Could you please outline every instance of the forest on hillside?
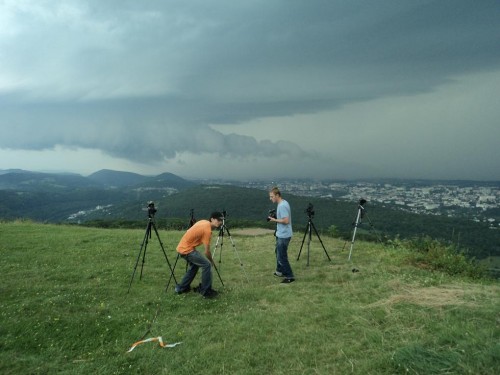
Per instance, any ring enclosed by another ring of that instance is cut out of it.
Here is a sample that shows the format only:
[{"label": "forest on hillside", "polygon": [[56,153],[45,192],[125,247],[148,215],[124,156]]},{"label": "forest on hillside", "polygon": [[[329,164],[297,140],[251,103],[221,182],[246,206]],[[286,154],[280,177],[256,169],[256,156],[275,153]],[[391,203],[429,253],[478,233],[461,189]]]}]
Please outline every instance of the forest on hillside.
[{"label": "forest on hillside", "polygon": [[[117,188],[75,187],[69,188],[0,190],[0,220],[28,219],[43,222],[115,227],[139,227],[147,224],[147,203],[154,200],[157,210],[156,219],[163,227],[186,229],[192,215],[197,219],[207,218],[212,211],[223,211],[227,213],[226,220],[229,227],[256,227],[273,228],[266,220],[269,210],[275,207],[269,200],[267,190],[215,184],[211,185],[198,185],[179,190],[149,185],[138,188]],[[498,229],[491,229],[487,225],[463,218],[409,213],[390,206],[367,201],[362,208],[363,216],[356,226],[358,238],[374,241],[385,241],[389,239],[428,236],[451,244],[458,250],[480,259],[495,256],[500,257],[500,242]],[[331,198],[316,198],[287,194],[283,196],[291,203],[293,226],[296,233],[303,233],[308,226],[309,218],[320,234],[349,239],[354,229],[360,203]],[[308,215],[306,210],[312,204],[313,215]]]},{"label": "forest on hillside", "polygon": [[[485,225],[462,218],[454,218],[443,216],[413,214],[379,204],[367,202],[362,206],[362,217],[356,221],[360,202],[349,202],[335,199],[306,197],[291,195],[283,196],[288,200],[292,208],[292,218],[295,232],[302,233],[307,229],[309,218],[321,235],[333,235],[349,240],[357,222],[357,238],[373,241],[383,241],[396,238],[409,238],[427,236],[453,245],[457,250],[467,252],[477,258],[485,258],[491,256],[500,256],[500,245],[498,230],[494,230]],[[188,228],[191,212],[196,219],[207,218],[212,211],[225,211],[227,227],[244,227],[253,226],[270,228],[274,226],[266,221],[268,213],[274,206],[269,200],[267,191],[230,186],[208,186],[200,185],[165,197],[146,194],[134,202],[117,205],[100,217],[88,218],[95,225],[110,225],[110,221],[114,220],[141,225],[147,218],[146,203],[151,197],[157,208],[156,219],[163,227]],[[308,206],[312,205],[312,216],[307,212]]]}]

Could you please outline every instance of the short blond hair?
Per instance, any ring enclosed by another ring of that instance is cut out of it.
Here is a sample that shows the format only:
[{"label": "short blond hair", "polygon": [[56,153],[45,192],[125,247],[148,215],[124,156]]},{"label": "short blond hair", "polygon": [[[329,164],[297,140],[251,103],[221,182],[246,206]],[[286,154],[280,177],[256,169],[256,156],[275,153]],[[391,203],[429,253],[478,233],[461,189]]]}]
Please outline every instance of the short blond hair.
[{"label": "short blond hair", "polygon": [[278,187],[277,186],[273,187],[270,191],[272,193],[275,195],[276,195],[281,197],[281,193]]}]

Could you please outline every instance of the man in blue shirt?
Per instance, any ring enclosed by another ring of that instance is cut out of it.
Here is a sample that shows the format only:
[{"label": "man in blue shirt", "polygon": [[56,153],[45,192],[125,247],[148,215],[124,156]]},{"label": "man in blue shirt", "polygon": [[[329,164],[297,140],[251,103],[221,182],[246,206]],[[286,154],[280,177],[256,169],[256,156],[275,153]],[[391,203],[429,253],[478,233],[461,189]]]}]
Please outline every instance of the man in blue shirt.
[{"label": "man in blue shirt", "polygon": [[292,229],[291,209],[289,203],[281,197],[281,193],[278,187],[273,187],[269,193],[269,197],[272,202],[277,204],[276,217],[269,216],[267,220],[278,223],[277,224],[275,236],[276,236],[276,255],[277,263],[274,275],[279,277],[283,277],[282,283],[290,283],[296,281],[288,259],[288,246],[293,234]]}]

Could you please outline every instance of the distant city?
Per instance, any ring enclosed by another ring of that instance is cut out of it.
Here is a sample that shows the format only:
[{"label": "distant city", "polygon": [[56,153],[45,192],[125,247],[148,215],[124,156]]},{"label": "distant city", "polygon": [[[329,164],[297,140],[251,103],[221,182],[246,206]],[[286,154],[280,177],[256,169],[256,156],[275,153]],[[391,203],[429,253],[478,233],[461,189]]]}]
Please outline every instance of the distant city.
[{"label": "distant city", "polygon": [[313,181],[309,180],[249,181],[235,181],[205,180],[200,182],[206,184],[214,183],[221,184],[229,184],[242,187],[255,188],[265,190],[274,185],[278,185],[282,190],[295,195],[325,198],[333,198],[357,202],[361,199],[386,205],[417,214],[442,215],[453,217],[463,217],[478,222],[487,223],[491,229],[500,229],[500,182],[452,181],[390,180],[370,181]]}]

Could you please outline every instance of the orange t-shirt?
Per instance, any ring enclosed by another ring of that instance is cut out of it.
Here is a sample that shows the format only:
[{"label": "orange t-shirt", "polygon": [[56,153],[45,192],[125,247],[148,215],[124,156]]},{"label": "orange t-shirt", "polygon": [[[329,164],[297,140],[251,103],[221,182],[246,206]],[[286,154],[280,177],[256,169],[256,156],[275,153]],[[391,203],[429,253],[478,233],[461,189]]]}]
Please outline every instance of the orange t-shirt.
[{"label": "orange t-shirt", "polygon": [[192,227],[188,229],[181,239],[177,247],[177,252],[182,255],[187,254],[191,252],[198,246],[202,244],[209,245],[210,243],[212,231],[211,224],[208,220],[201,220],[196,222]]}]

